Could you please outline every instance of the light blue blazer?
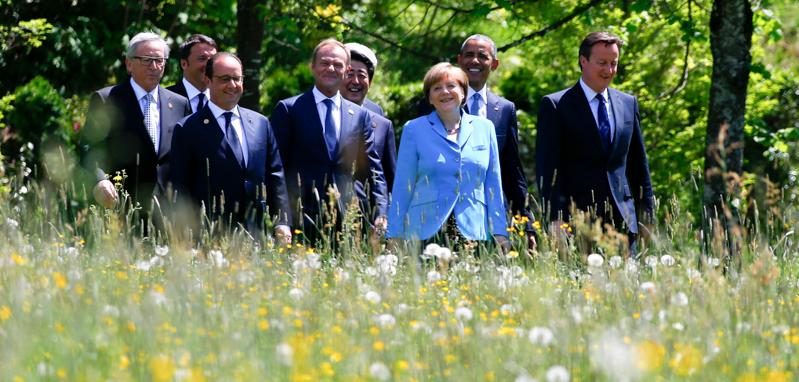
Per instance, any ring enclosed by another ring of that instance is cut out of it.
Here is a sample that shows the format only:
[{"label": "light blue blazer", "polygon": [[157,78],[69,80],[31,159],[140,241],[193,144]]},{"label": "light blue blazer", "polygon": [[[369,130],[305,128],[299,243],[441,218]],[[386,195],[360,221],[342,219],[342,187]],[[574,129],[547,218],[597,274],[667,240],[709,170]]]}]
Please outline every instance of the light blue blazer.
[{"label": "light blue blazer", "polygon": [[472,240],[488,240],[491,235],[507,235],[507,220],[503,203],[503,194],[497,141],[495,129],[491,121],[461,112],[461,125],[457,143],[448,140],[446,131],[436,111],[430,114],[407,122],[403,128],[397,163],[397,168],[389,210],[387,238],[401,237],[407,240],[423,240],[429,238],[439,231],[449,216],[454,213],[458,227],[465,238]]}]

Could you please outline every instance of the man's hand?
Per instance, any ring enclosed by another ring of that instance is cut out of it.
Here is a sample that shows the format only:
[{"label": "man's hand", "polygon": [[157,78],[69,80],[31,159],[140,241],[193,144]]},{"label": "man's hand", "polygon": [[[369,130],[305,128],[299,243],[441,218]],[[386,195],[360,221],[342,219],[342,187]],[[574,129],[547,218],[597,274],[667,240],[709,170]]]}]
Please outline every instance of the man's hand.
[{"label": "man's hand", "polygon": [[377,236],[385,235],[387,228],[387,219],[384,217],[377,217],[374,222],[375,234]]},{"label": "man's hand", "polygon": [[117,203],[118,199],[116,188],[112,182],[108,180],[101,180],[94,188],[93,192],[95,200],[101,205],[106,208],[111,208]]},{"label": "man's hand", "polygon": [[500,246],[503,253],[507,253],[510,249],[510,243],[508,237],[504,235],[495,235],[494,238],[497,244]]},{"label": "man's hand", "polygon": [[528,250],[533,251],[537,250],[537,244],[535,236],[535,233],[532,231],[527,231],[529,232],[525,232],[525,234],[527,238],[527,246]]},{"label": "man's hand", "polygon": [[279,226],[275,228],[275,235],[280,246],[292,243],[292,233],[290,227],[286,226]]}]

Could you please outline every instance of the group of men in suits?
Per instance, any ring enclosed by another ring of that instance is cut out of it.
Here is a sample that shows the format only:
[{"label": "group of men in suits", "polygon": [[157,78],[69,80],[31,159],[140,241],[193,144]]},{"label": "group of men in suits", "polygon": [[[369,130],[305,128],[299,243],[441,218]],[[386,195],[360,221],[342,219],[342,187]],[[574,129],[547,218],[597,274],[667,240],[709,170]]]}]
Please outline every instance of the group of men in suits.
[{"label": "group of men in suits", "polygon": [[[158,34],[144,32],[131,39],[125,56],[131,80],[93,94],[82,140],[84,166],[95,176],[94,196],[99,204],[109,207],[119,200],[112,177],[122,171],[128,177],[122,187],[145,218],[152,216],[154,196],[204,206],[206,212],[235,222],[258,226],[267,210],[276,223],[275,233],[290,242],[294,226],[312,243],[340,229],[341,212],[356,203],[377,231],[385,230],[387,206],[397,160],[393,124],[383,116],[382,108],[367,98],[378,61],[373,52],[362,44],[343,44],[333,39],[322,41],[314,50],[311,65],[315,80],[314,88],[303,94],[278,102],[271,119],[237,105],[243,90],[242,63],[233,53],[217,53],[217,44],[207,36],[193,35],[180,46],[180,63],[185,78],[167,90],[159,85],[170,49]],[[579,49],[580,81],[571,88],[543,97],[538,118],[536,149],[536,180],[543,200],[545,217],[556,228],[570,218],[570,207],[595,211],[597,217],[628,229],[634,254],[638,223],[649,224],[653,208],[652,191],[636,98],[609,87],[617,68],[622,40],[605,32],[594,32],[585,38]],[[470,80],[465,111],[490,120],[496,130],[505,203],[510,213],[528,218],[528,246],[535,248],[534,219],[527,204],[527,184],[520,158],[515,104],[491,92],[486,84],[491,73],[498,68],[497,47],[486,35],[472,35],[462,45],[457,61]],[[419,116],[431,113],[430,104],[424,99],[419,106]]]}]

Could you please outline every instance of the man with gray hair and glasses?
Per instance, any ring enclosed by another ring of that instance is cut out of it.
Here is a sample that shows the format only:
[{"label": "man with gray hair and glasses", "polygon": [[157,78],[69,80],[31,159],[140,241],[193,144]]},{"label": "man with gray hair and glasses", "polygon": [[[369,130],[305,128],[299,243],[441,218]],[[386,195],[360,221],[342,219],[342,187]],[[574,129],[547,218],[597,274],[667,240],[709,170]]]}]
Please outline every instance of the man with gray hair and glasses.
[{"label": "man with gray hair and glasses", "polygon": [[[131,79],[120,84],[101,89],[92,95],[80,145],[83,168],[89,172],[95,200],[107,209],[122,201],[126,208],[141,206],[139,217],[147,221],[154,208],[153,197],[165,195],[165,189],[169,176],[169,160],[173,128],[182,118],[191,114],[190,104],[186,98],[159,86],[169,54],[168,43],[159,35],[151,32],[142,32],[132,38],[127,47],[125,64]],[[116,182],[130,197],[126,200],[120,200]],[[152,221],[158,227],[162,223],[160,217]],[[123,180],[116,177],[124,173]],[[139,221],[135,220],[131,223],[138,225]]]}]

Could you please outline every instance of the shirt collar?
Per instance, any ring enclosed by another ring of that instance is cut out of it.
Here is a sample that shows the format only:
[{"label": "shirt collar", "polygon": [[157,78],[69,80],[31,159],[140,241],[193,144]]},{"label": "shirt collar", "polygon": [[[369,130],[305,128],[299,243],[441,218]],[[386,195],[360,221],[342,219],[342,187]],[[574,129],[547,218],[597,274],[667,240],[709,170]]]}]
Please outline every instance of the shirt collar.
[{"label": "shirt collar", "polygon": [[315,102],[317,104],[324,101],[325,99],[330,98],[340,110],[341,100],[340,94],[337,90],[337,93],[332,97],[328,97],[321,93],[315,85],[312,91],[314,96]]},{"label": "shirt collar", "polygon": [[184,77],[182,81],[187,93],[187,98],[190,100],[197,96],[198,94],[202,93],[206,96],[205,97],[207,101],[210,97],[210,93],[209,89],[207,89],[203,92],[200,91],[193,85]]},{"label": "shirt collar", "polygon": [[237,106],[230,110],[225,110],[216,105],[211,101],[210,100],[207,104],[209,107],[215,119],[218,119],[224,113],[229,111],[233,113],[236,117],[240,117],[239,111]]},{"label": "shirt collar", "polygon": [[[137,100],[141,100],[147,93],[140,85],[136,83],[131,76],[130,82],[136,96]],[[154,99],[157,103],[159,99],[158,96],[158,90],[159,86],[157,86],[152,90],[154,91],[148,92],[153,95]]]},{"label": "shirt collar", "polygon": [[[582,88],[589,103],[594,99],[596,98],[597,93],[586,84],[581,77],[579,81],[580,84]],[[605,98],[606,102],[609,101],[608,94],[608,88],[604,89],[602,93],[604,98]]]},{"label": "shirt collar", "polygon": [[474,94],[479,93],[481,96],[484,103],[487,104],[487,85],[485,85],[478,91],[474,91],[474,89],[470,87],[468,87],[467,100],[471,99]]}]

